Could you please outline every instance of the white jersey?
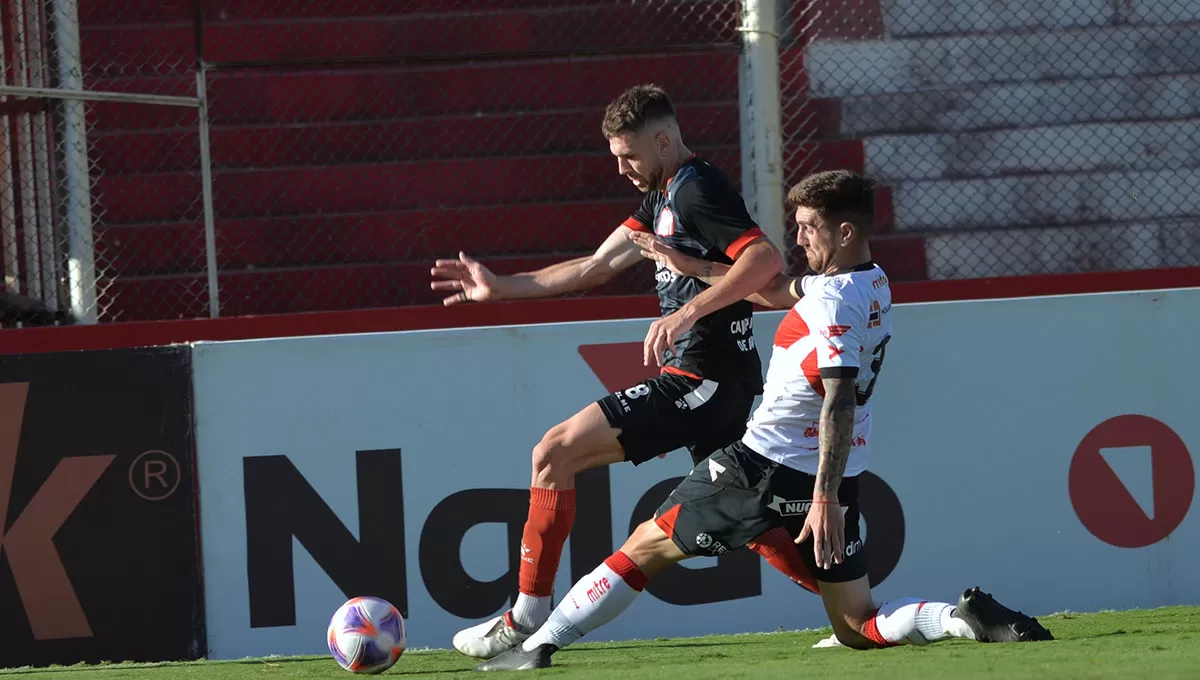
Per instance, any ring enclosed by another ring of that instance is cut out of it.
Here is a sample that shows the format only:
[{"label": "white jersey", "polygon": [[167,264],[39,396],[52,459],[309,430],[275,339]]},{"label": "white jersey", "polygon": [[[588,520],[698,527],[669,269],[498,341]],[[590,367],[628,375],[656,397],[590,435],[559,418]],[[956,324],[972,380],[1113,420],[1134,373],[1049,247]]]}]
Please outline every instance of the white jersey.
[{"label": "white jersey", "polygon": [[844,477],[856,476],[867,468],[871,423],[870,399],[892,330],[890,313],[892,304],[889,283],[883,270],[871,262],[843,274],[806,276],[801,281],[802,297],[786,315],[777,330],[761,402],[751,418],[742,442],[768,459],[815,476],[819,460],[819,420],[825,396],[822,377],[854,377],[858,399],[851,450]]}]

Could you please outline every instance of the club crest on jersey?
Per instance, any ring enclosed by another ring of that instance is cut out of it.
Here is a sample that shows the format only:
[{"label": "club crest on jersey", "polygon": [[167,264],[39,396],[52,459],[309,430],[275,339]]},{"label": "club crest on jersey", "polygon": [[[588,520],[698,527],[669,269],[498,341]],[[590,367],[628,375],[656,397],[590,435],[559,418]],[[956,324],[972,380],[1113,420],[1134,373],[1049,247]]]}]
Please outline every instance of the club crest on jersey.
[{"label": "club crest on jersey", "polygon": [[881,310],[879,302],[877,300],[872,302],[870,308],[867,328],[875,328],[881,326]]},{"label": "club crest on jersey", "polygon": [[674,235],[674,226],[675,226],[673,214],[669,206],[665,206],[660,213],[655,225],[655,233],[659,236],[666,237]]}]

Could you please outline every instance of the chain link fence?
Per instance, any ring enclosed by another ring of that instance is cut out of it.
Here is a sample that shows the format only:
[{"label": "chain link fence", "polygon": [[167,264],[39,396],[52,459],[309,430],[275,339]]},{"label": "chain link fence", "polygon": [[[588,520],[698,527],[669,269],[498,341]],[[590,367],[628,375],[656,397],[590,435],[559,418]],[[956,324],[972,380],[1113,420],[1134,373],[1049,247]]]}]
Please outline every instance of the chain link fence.
[{"label": "chain link fence", "polygon": [[[688,145],[726,170],[761,217],[782,232],[778,192],[811,171],[840,167],[866,171],[882,181],[876,255],[897,281],[1200,265],[1196,146],[1200,104],[1200,42],[1193,40],[1200,0],[1014,2],[990,6],[964,0],[481,0],[202,0],[154,1],[0,0],[5,90],[0,102],[0,254],[9,305],[36,312],[28,321],[118,321],[240,315],[437,303],[427,284],[430,261],[464,250],[506,273],[589,253],[639,200],[618,173],[598,129],[604,104],[629,85],[656,81],[672,93]],[[649,293],[652,277],[639,267],[599,293]]]},{"label": "chain link fence", "polygon": [[781,64],[802,98],[784,106],[786,144],[797,153],[787,172],[791,178],[814,166],[848,166],[864,170],[882,181],[879,255],[900,278],[944,279],[1200,266],[1200,53],[1196,34],[1200,3],[1195,0],[1050,0],[981,3],[970,0],[833,0],[826,2],[781,3]]},{"label": "chain link fence", "polygon": [[[193,29],[187,15],[171,17],[151,3],[105,3],[70,0],[3,0],[0,27],[4,55],[3,94],[0,98],[0,149],[0,243],[6,304],[0,310],[0,321],[31,323],[89,323],[137,318],[171,318],[206,315],[205,288],[183,283],[205,264],[202,219],[201,165],[198,160],[199,125]],[[150,29],[140,23],[144,20],[162,21]]]},{"label": "chain link fence", "polygon": [[[230,4],[206,15],[204,50],[211,67],[209,82],[222,314],[439,303],[442,296],[428,290],[431,261],[465,250],[501,272],[526,270],[591,251],[636,207],[636,196],[617,172],[599,129],[604,105],[625,87],[647,81],[662,82],[679,102],[681,122],[690,143],[737,179],[740,164],[738,86],[740,2],[725,0],[606,0],[602,2],[531,0],[479,3],[425,0],[395,3],[354,0],[331,10],[329,3],[280,1]],[[600,292],[652,292],[652,276],[641,266]]]}]

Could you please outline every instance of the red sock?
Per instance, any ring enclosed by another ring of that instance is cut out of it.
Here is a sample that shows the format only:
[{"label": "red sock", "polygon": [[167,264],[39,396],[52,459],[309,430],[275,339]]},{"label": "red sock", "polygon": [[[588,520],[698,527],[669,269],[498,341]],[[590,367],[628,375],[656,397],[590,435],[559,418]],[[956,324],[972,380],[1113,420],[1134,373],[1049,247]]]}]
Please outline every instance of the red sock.
[{"label": "red sock", "polygon": [[557,490],[531,487],[529,513],[523,532],[519,578],[519,589],[521,593],[538,597],[545,597],[551,595],[564,544],[572,529],[575,515],[575,489]]},{"label": "red sock", "polygon": [[862,631],[864,636],[881,647],[888,647],[897,646],[897,643],[887,640],[879,631],[877,621],[879,610],[878,609],[866,623]]},{"label": "red sock", "polygon": [[619,576],[634,590],[638,592],[643,591],[649,579],[632,561],[626,554],[619,550],[604,561],[605,565]]},{"label": "red sock", "polygon": [[789,533],[782,527],[776,527],[760,536],[747,546],[759,554],[773,567],[801,586],[813,593],[820,594],[818,582],[811,574],[801,559],[799,552]]}]

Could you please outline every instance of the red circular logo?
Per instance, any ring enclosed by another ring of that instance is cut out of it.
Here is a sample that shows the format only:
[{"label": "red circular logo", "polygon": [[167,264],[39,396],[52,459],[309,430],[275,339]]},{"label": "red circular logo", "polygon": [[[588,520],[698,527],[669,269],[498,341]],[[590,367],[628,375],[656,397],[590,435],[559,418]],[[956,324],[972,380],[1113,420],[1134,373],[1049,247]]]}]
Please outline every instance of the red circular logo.
[{"label": "red circular logo", "polygon": [[[1194,490],[1194,470],[1192,460],[1184,442],[1169,426],[1151,417],[1140,415],[1122,415],[1102,422],[1086,435],[1075,452],[1069,471],[1069,495],[1074,509],[1082,524],[1098,539],[1117,547],[1138,548],[1154,544],[1165,538],[1180,525],[1189,510]],[[1137,484],[1140,475],[1146,483]]]}]

